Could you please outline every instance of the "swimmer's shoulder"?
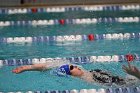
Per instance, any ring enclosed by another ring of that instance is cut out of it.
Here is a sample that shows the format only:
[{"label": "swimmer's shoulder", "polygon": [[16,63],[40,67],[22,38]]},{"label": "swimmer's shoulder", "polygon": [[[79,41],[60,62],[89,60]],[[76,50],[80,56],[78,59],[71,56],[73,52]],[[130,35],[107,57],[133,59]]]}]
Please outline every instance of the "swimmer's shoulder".
[{"label": "swimmer's shoulder", "polygon": [[91,72],[86,70],[83,70],[84,73],[80,78],[88,82],[95,82],[93,78],[93,76]]}]

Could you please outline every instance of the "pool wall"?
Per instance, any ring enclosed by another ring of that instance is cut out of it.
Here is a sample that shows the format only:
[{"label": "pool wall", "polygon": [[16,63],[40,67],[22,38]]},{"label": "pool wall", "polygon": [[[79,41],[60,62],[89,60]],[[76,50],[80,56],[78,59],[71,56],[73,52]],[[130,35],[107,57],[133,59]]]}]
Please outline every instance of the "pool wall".
[{"label": "pool wall", "polygon": [[39,6],[60,6],[65,5],[63,6],[72,5],[96,5],[100,4],[98,5],[105,4],[128,4],[133,3],[137,4],[140,3],[140,0],[1,0],[0,7],[29,7],[36,6],[34,7]]}]

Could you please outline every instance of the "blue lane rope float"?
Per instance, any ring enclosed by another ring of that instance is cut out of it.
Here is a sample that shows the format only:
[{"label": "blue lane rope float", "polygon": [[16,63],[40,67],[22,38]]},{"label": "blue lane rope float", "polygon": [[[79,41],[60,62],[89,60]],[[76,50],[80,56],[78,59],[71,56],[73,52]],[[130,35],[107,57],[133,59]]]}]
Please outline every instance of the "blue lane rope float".
[{"label": "blue lane rope float", "polygon": [[36,59],[38,58],[28,59],[10,59],[0,60],[0,67],[5,66],[16,66],[25,65],[29,65],[39,63],[54,62],[67,62],[77,64],[85,64],[97,62],[123,62],[130,61],[128,62],[136,61],[140,61],[140,56],[137,54],[127,54],[125,55],[116,55],[108,56],[110,55],[104,56],[93,56],[77,57],[70,57],[58,58],[60,57],[54,58],[44,58]]},{"label": "blue lane rope float", "polygon": [[1,8],[0,10],[0,14],[24,14],[39,13],[48,13],[53,12],[57,13],[62,12],[79,11],[113,11],[128,10],[140,10],[140,5],[138,4],[132,4],[130,5],[101,5],[91,6],[93,5],[85,6],[86,5],[82,6],[69,6],[61,7],[63,6],[59,7],[50,7],[44,8],[46,7],[40,8],[33,7],[31,8],[11,8],[13,9],[7,8]]},{"label": "blue lane rope float", "polygon": [[31,20],[23,21],[25,20],[21,21],[0,21],[0,25],[1,27],[8,26],[34,26],[49,25],[58,25],[73,24],[89,24],[104,23],[112,23],[116,22],[123,23],[136,23],[140,22],[140,17],[115,17],[113,18],[109,17],[106,17],[102,18],[90,18],[74,19],[63,19],[47,20]]},{"label": "blue lane rope float", "polygon": [[[126,87],[118,88],[114,88],[102,89],[104,88],[96,89],[84,89],[76,90],[78,89],[66,90],[60,90],[62,91],[58,90],[50,90],[52,91],[48,90],[44,91],[46,92],[42,91],[26,91],[26,93],[140,93],[140,87],[139,86],[137,87]],[[15,92],[6,92],[9,93],[24,93],[21,91],[17,91]],[[0,92],[1,93],[7,93],[5,92]]]},{"label": "blue lane rope float", "polygon": [[0,43],[30,43],[35,42],[33,43],[38,42],[53,42],[57,43],[62,42],[81,41],[89,41],[104,40],[116,40],[120,39],[120,40],[135,39],[139,39],[140,37],[140,33],[114,33],[112,34],[97,34],[81,35],[72,35],[56,36],[46,36],[30,37],[14,37],[0,38]]}]

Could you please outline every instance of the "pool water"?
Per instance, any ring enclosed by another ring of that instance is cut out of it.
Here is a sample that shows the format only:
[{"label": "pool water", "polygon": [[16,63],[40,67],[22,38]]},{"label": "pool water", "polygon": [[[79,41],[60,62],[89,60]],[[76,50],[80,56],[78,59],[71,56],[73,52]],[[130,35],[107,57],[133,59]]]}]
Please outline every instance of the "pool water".
[{"label": "pool water", "polygon": [[[130,39],[128,40],[105,40],[89,41],[58,43],[39,43],[15,44],[10,44],[0,43],[0,58],[1,60],[8,59],[12,59],[39,58],[44,58],[67,57],[88,56],[113,55],[125,55],[128,53],[136,54],[140,54],[140,40],[138,39]],[[0,69],[0,90],[5,92],[10,91],[28,91],[30,90],[35,91],[40,90],[38,91],[53,90],[63,90],[80,89],[84,89],[84,88],[88,89],[95,88],[93,89],[105,88],[109,88],[106,86],[104,86],[96,84],[91,84],[74,77],[60,77],[50,74],[50,71],[40,72],[36,71],[26,72],[19,74],[14,74],[10,71],[16,67],[17,66],[10,66],[12,67],[5,66],[1,68]],[[41,36],[47,36],[70,35],[76,35],[91,34],[91,33],[95,34],[118,33],[126,33],[126,32],[130,33],[134,32],[138,33],[140,30],[140,23],[111,23],[113,24],[105,23],[99,23],[97,24],[89,24],[75,25],[71,24],[67,25],[43,26],[21,26],[1,27],[0,30],[0,37],[14,37]],[[83,64],[79,64],[82,65],[85,69],[89,70],[94,69],[101,69],[109,71],[115,74],[120,76],[125,77],[126,75],[121,68],[123,64],[126,64],[126,62],[110,62],[102,63],[98,62],[100,63]],[[127,15],[124,13],[126,12],[134,17],[133,13],[135,13],[138,17],[140,14],[138,11],[127,11],[121,12],[123,17]],[[43,17],[40,17],[41,14],[35,14],[34,13],[35,19],[44,18],[46,14],[45,13]],[[7,16],[8,21],[9,20],[14,19],[15,21],[17,15],[13,15],[11,16]],[[84,16],[88,17],[88,15],[79,15],[79,13],[74,13],[76,14],[76,18],[79,17],[84,17]],[[97,13],[89,15],[89,16],[94,17],[98,17],[98,11]],[[140,68],[140,66],[139,62],[135,62],[133,63],[132,63]],[[0,16],[1,20],[6,20],[6,17],[2,16]],[[23,17],[28,19],[31,18],[32,20],[31,16],[27,15],[25,16],[27,17]],[[64,12],[63,16],[65,17],[69,17],[67,13],[65,14]],[[55,13],[55,18],[60,18],[60,14],[58,17]],[[111,13],[107,15],[110,17]],[[115,16],[120,16],[116,14]],[[22,19],[23,15],[21,15]],[[19,18],[20,20],[20,16],[18,16]],[[70,15],[73,17],[75,16]],[[93,15],[95,16],[90,16]],[[37,18],[35,17],[38,16]]]}]

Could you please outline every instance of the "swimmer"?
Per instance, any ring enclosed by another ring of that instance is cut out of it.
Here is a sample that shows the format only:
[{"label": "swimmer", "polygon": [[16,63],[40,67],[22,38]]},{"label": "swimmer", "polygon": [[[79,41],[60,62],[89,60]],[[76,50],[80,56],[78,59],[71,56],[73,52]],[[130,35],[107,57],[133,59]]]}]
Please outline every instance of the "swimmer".
[{"label": "swimmer", "polygon": [[[112,85],[114,84],[118,86],[126,85],[126,83],[127,83],[125,79],[118,76],[112,75],[111,73],[101,70],[97,69],[89,71],[85,70],[85,69],[80,67],[76,65],[70,64],[63,64],[59,67],[58,68],[58,72],[61,72],[67,74],[65,75],[69,75],[80,78],[86,81],[92,83],[90,82],[96,83],[108,85]],[[27,65],[18,67],[13,70],[12,71],[12,72],[17,74],[25,71],[41,71],[50,69],[49,65],[45,63],[38,63],[40,64]]]}]

